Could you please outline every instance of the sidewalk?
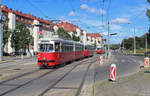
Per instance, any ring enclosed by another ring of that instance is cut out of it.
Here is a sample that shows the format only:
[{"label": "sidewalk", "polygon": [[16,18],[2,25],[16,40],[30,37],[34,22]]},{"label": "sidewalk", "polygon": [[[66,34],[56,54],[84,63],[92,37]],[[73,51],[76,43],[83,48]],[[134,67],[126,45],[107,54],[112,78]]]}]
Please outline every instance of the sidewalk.
[{"label": "sidewalk", "polygon": [[99,58],[100,60],[99,56],[100,58],[100,54],[97,58],[97,61],[94,63],[92,65],[88,71],[88,73],[85,80],[85,83],[81,91],[81,92],[80,96],[94,96],[94,90],[95,92],[94,85],[96,81],[95,75],[96,77],[95,69],[96,67],[107,66],[106,63],[107,65],[110,61],[111,63],[111,60],[114,58],[108,57],[109,58],[104,58],[104,55],[103,58],[103,62],[105,63],[101,64],[100,65]]},{"label": "sidewalk", "polygon": [[[0,61],[0,64],[2,64],[2,63],[6,63],[6,62],[15,62],[15,61],[19,61],[24,59],[30,59],[30,58],[33,58],[33,57],[27,57],[27,56],[24,56],[23,59],[22,58],[21,56],[5,56],[3,57],[3,61]],[[35,56],[34,57],[35,57]]]},{"label": "sidewalk", "polygon": [[121,77],[116,80],[116,82],[111,82],[107,80],[105,80],[99,83],[95,84],[95,95],[93,96],[150,96],[150,68],[145,68],[141,70],[141,71],[128,76]]}]

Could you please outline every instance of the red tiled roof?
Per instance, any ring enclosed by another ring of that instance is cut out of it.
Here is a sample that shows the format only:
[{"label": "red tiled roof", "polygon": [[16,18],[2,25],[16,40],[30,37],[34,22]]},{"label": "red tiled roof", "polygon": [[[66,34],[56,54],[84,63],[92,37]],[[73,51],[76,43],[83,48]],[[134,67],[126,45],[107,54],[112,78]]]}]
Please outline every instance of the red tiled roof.
[{"label": "red tiled roof", "polygon": [[88,33],[87,32],[86,37],[92,37],[97,38],[95,37],[100,37],[102,36],[98,33]]},{"label": "red tiled roof", "polygon": [[66,22],[62,22],[60,23],[56,23],[55,25],[61,28],[64,28],[65,31],[72,32],[76,32],[76,29],[79,28],[79,27],[70,23]]},{"label": "red tiled roof", "polygon": [[[30,14],[26,14],[18,11],[19,10],[15,10],[15,11],[10,8],[9,10],[7,6],[3,6],[2,11],[6,13],[12,12],[13,13],[24,18],[30,19],[33,20],[39,20],[41,22],[39,23],[51,24],[52,22],[53,21],[46,20],[40,19],[42,18],[38,18],[35,16]],[[24,21],[24,23],[25,23],[25,22]]]}]

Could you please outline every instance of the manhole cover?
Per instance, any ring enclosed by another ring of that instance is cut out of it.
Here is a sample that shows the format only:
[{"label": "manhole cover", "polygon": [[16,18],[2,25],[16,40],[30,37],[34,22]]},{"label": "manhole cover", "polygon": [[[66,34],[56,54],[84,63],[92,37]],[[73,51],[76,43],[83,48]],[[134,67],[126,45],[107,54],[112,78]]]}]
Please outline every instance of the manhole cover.
[{"label": "manhole cover", "polygon": [[13,69],[16,70],[22,70],[19,68],[15,68],[17,69]]}]

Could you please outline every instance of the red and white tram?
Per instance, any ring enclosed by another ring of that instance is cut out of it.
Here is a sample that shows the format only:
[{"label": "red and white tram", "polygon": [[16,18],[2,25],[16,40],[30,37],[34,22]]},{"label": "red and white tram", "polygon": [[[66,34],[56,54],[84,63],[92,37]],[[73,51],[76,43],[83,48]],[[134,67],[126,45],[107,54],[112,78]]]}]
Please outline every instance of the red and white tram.
[{"label": "red and white tram", "polygon": [[90,44],[86,44],[84,47],[84,55],[85,57],[89,57],[94,55],[94,46]]},{"label": "red and white tram", "polygon": [[38,54],[38,65],[40,68],[45,67],[56,66],[56,65],[65,63],[71,61],[78,59],[84,58],[84,47],[82,43],[78,43],[73,41],[60,39],[40,39],[38,42],[39,51]]}]

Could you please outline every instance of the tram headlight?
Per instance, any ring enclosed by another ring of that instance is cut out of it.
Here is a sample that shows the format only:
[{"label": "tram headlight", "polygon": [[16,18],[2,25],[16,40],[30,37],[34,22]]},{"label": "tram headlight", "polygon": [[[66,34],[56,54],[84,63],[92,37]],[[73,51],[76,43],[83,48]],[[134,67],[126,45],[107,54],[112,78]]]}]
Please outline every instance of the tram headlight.
[{"label": "tram headlight", "polygon": [[46,60],[46,57],[44,57],[44,60]]}]

